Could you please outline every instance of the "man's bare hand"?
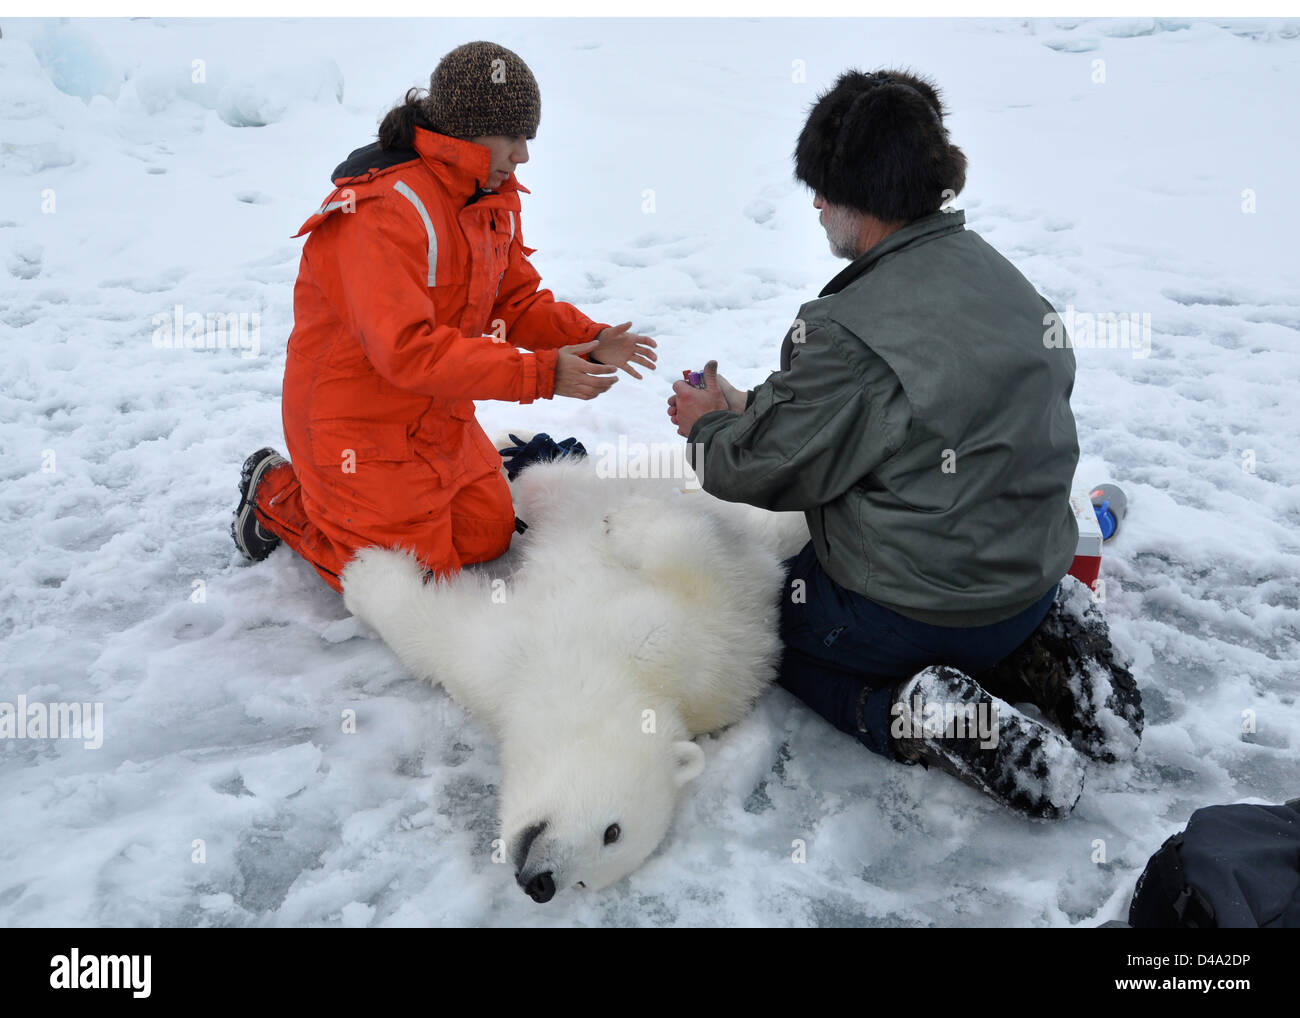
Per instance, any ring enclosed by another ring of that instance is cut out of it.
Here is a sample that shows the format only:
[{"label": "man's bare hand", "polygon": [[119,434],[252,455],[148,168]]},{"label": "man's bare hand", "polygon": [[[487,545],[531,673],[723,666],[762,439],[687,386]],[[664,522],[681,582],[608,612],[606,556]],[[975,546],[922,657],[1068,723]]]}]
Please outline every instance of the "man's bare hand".
[{"label": "man's bare hand", "polygon": [[588,400],[594,398],[612,387],[617,380],[615,376],[616,368],[611,365],[592,363],[582,357],[597,348],[598,340],[592,340],[585,343],[560,348],[556,361],[554,395]]},{"label": "man's bare hand", "polygon": [[[745,409],[747,400],[747,393],[736,388],[715,371],[713,376],[726,402],[726,408],[736,413],[743,413]],[[672,423],[678,426],[678,397],[675,391],[668,399],[668,414]],[[689,379],[690,370],[682,370],[683,379]]]},{"label": "man's bare hand", "polygon": [[646,336],[630,332],[631,321],[620,325],[608,327],[597,334],[595,341],[599,344],[591,357],[598,363],[618,367],[640,380],[643,376],[630,366],[635,363],[655,371],[657,356],[653,351],[657,345],[654,340]]},{"label": "man's bare hand", "polygon": [[742,413],[745,409],[747,398],[747,393],[736,388],[715,370],[714,377],[719,388],[727,402],[727,408],[737,413]]},{"label": "man's bare hand", "polygon": [[[731,406],[719,385],[716,360],[709,360],[702,373],[705,388],[697,389],[684,379],[673,384],[674,395],[670,397],[668,410],[670,419],[677,426],[678,434],[687,438],[696,421],[706,413],[716,410],[730,410]],[[741,398],[742,405],[744,397],[742,393]]]}]

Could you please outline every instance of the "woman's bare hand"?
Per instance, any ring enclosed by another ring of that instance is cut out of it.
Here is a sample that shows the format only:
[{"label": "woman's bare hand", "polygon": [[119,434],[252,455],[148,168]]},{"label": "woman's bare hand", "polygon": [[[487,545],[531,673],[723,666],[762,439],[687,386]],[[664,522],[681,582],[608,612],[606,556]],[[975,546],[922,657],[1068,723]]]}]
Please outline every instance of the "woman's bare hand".
[{"label": "woman's bare hand", "polygon": [[631,366],[634,362],[653,371],[656,367],[657,356],[653,351],[657,345],[654,340],[646,336],[630,332],[631,322],[625,322],[620,325],[608,327],[597,335],[596,340],[599,344],[594,354],[598,363],[618,367],[639,380],[643,376]]},{"label": "woman's bare hand", "polygon": [[608,390],[617,380],[615,366],[590,362],[582,356],[597,348],[598,340],[592,340],[585,343],[568,346],[559,349],[556,361],[554,395],[589,400]]}]

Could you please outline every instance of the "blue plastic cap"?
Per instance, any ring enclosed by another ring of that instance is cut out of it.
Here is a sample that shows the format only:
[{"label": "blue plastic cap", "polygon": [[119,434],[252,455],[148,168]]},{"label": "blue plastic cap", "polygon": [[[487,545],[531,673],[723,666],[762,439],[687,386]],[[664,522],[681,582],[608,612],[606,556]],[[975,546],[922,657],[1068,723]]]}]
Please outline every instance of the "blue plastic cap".
[{"label": "blue plastic cap", "polygon": [[1103,541],[1110,539],[1114,534],[1117,528],[1117,523],[1114,517],[1109,511],[1109,500],[1105,500],[1099,505],[1093,505],[1102,535]]}]

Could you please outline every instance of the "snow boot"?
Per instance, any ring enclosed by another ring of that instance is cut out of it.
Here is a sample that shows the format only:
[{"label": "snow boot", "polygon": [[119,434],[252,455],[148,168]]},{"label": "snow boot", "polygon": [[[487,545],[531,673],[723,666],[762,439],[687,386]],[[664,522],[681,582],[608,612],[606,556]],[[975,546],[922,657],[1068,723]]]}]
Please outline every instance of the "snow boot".
[{"label": "snow boot", "polygon": [[1070,744],[1059,734],[990,694],[969,676],[954,667],[939,665],[928,667],[897,687],[891,710],[891,736],[895,750],[905,759],[940,768],[1017,812],[1035,819],[1058,819],[1069,815],[1082,793],[1084,778],[1083,761]]},{"label": "snow boot", "polygon": [[234,512],[234,519],[231,526],[231,535],[236,545],[245,558],[255,562],[264,560],[280,544],[281,539],[261,526],[253,510],[256,489],[262,478],[269,470],[288,461],[271,448],[263,448],[249,456],[243,464],[239,487],[240,501]]},{"label": "snow boot", "polygon": [[991,670],[980,674],[977,679],[992,693],[1013,703],[1028,702],[1035,704],[1048,719],[1058,725],[1078,750],[1106,764],[1131,759],[1138,750],[1144,723],[1140,692],[1130,671],[1117,658],[1105,618],[1086,585],[1068,574],[1061,582],[1056,598],[1043,622],[1025,642]]}]

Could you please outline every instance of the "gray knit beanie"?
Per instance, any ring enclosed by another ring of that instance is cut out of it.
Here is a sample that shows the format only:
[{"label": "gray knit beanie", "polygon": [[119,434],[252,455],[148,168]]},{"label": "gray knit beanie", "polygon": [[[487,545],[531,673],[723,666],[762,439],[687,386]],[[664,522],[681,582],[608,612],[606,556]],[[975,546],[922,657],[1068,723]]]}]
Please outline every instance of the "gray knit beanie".
[{"label": "gray knit beanie", "polygon": [[430,78],[430,95],[427,106],[429,120],[436,132],[464,139],[485,135],[521,135],[529,139],[535,138],[540,119],[540,94],[536,80],[525,62],[513,51],[493,42],[475,41],[456,48],[444,56]]}]

